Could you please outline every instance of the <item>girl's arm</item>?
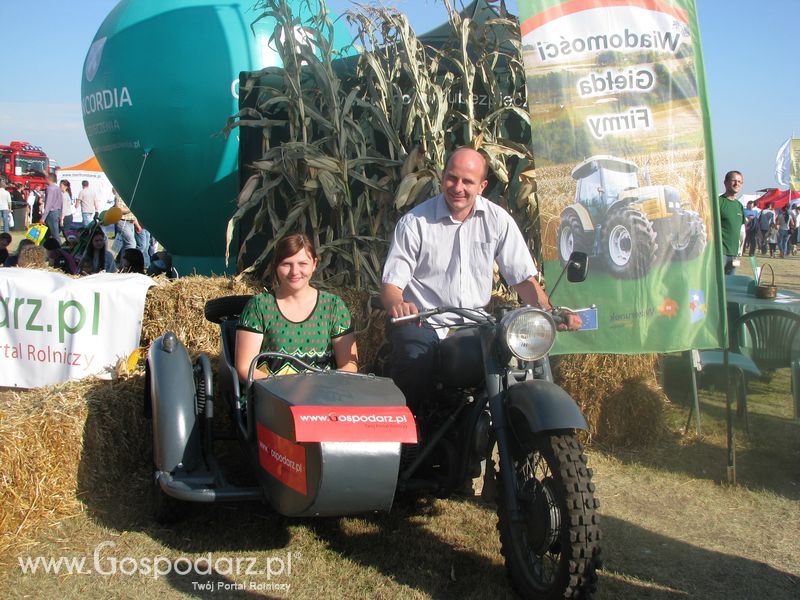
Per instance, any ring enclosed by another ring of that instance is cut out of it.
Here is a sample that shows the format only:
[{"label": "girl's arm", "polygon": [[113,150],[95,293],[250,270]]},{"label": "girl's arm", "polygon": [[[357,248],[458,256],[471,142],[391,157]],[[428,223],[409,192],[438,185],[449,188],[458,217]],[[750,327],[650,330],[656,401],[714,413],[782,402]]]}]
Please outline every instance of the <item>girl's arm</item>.
[{"label": "girl's arm", "polygon": [[[236,330],[235,355],[234,361],[236,370],[240,380],[245,381],[247,380],[249,368],[252,361],[255,356],[260,353],[263,335],[249,331],[241,330]],[[259,369],[255,369],[254,374],[254,379],[262,379],[268,377],[268,374]]]},{"label": "girl's arm", "polygon": [[356,373],[358,369],[358,358],[355,334],[349,333],[336,338],[332,340],[333,351],[338,371],[339,370]]}]

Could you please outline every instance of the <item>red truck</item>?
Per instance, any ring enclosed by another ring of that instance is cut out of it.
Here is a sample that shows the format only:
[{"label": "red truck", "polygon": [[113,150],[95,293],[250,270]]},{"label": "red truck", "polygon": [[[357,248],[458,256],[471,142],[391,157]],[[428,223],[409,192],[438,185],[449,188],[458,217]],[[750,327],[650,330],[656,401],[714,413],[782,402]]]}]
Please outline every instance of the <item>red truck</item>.
[{"label": "red truck", "polygon": [[24,188],[34,188],[38,186],[44,187],[48,184],[47,175],[50,171],[50,161],[42,148],[23,141],[13,141],[8,145],[0,145],[0,176],[19,189]]}]

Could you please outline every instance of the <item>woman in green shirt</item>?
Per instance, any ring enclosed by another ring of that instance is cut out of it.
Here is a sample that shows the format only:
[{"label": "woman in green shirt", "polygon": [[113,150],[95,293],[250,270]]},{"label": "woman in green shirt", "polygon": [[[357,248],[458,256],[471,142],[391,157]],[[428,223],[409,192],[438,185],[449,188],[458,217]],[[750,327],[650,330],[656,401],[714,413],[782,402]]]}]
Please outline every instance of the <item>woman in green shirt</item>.
[{"label": "woman in green shirt", "polygon": [[[275,245],[271,270],[273,278],[273,291],[263,293],[251,298],[240,316],[236,337],[235,365],[240,378],[245,381],[252,360],[258,353],[268,351],[280,352],[294,356],[306,363],[322,369],[335,369],[357,372],[357,348],[350,314],[344,303],[339,297],[311,286],[310,281],[318,262],[315,248],[306,235],[298,233],[285,236]],[[274,375],[292,374],[301,370],[299,365],[288,359],[272,357],[258,366],[253,378],[259,379]]]}]

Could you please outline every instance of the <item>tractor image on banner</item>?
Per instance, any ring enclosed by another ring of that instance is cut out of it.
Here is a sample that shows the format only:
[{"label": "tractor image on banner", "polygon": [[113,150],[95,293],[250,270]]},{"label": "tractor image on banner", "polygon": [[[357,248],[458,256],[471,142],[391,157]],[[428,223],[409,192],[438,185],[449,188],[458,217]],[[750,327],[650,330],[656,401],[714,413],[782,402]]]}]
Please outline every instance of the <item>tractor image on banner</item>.
[{"label": "tractor image on banner", "polygon": [[573,169],[571,175],[576,182],[575,201],[561,212],[558,245],[560,263],[564,265],[573,250],[577,250],[602,258],[610,273],[617,277],[633,279],[646,276],[654,263],[675,260],[690,260],[699,256],[706,247],[707,237],[706,226],[701,217],[682,196],[681,191],[671,185],[640,185],[637,165],[631,161],[610,156],[598,155],[586,159]]},{"label": "tractor image on banner", "polygon": [[542,257],[545,275],[558,272],[575,249],[588,255],[591,266],[588,279],[592,285],[564,289],[560,302],[582,311],[587,326],[574,336],[559,336],[555,353],[649,353],[720,347],[724,339],[724,292],[717,198],[713,183],[714,165],[695,0],[529,0],[519,2],[520,25],[535,164]]}]

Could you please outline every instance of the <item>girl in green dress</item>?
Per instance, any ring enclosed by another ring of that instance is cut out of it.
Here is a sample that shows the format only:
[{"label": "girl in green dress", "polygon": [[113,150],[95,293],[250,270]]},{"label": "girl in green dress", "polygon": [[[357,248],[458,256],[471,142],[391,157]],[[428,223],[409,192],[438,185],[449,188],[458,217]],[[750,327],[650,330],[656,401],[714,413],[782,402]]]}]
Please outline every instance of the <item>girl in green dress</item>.
[{"label": "girl in green dress", "polygon": [[[314,288],[310,282],[318,261],[315,248],[306,234],[289,234],[277,242],[274,250],[271,270],[273,278],[273,290],[251,297],[240,316],[236,337],[235,365],[240,378],[246,381],[251,361],[259,352],[274,351],[291,355],[317,368],[357,372],[357,348],[350,314],[343,301],[337,296]],[[255,379],[298,372],[301,368],[291,360],[272,357],[259,365],[254,374]]]}]

